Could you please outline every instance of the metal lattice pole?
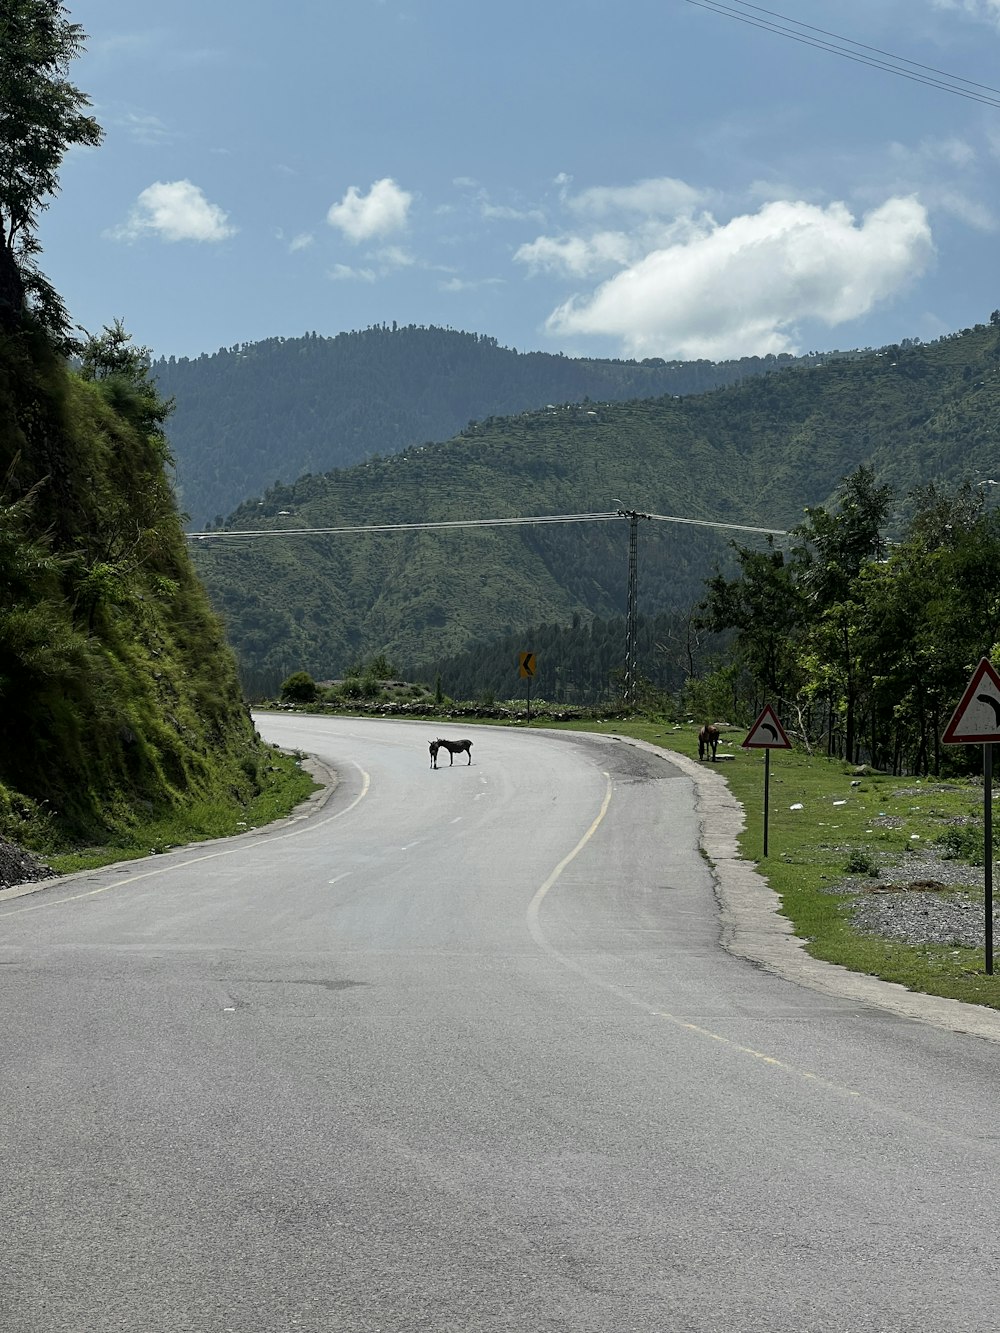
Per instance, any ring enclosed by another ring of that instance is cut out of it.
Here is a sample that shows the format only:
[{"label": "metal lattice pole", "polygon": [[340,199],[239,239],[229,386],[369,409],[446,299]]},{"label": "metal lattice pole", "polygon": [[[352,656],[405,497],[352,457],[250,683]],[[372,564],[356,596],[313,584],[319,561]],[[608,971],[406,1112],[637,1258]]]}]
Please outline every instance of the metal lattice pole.
[{"label": "metal lattice pole", "polygon": [[638,520],[650,516],[634,510],[618,509],[618,515],[629,519],[629,558],[626,627],[624,697],[625,706],[630,708],[634,706],[637,684],[638,666],[637,655],[637,582]]}]

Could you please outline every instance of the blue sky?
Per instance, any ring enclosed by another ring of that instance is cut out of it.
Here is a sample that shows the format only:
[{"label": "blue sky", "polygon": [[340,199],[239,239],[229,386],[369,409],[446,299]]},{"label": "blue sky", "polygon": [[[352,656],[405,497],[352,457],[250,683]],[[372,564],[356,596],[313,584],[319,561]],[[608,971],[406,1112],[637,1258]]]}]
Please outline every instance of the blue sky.
[{"label": "blue sky", "polygon": [[[985,320],[1000,303],[1000,109],[871,68],[684,0],[506,0],[502,6],[467,0],[171,0],[93,0],[67,9],[88,34],[87,51],[70,70],[107,133],[101,148],[71,151],[41,228],[42,264],[80,326],[93,333],[116,318],[157,355],[190,356],[272,336],[329,335],[382,323],[440,325],[491,335],[505,346],[578,355],[695,359],[881,345],[908,337],[930,339]],[[1000,0],[804,0],[771,12],[727,0],[727,7],[759,21],[776,12],[876,50],[979,84],[1000,85]]]}]

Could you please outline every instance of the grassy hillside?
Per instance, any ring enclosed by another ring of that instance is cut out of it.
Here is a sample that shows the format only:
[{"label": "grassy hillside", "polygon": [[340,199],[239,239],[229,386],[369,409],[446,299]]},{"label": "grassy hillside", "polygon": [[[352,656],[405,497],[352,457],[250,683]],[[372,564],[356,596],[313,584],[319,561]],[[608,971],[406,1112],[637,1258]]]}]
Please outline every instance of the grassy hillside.
[{"label": "grassy hillside", "polygon": [[97,371],[89,380],[68,370],[45,336],[25,328],[0,338],[0,746],[0,834],[47,850],[67,843],[126,841],[132,827],[202,804],[217,811],[249,808],[269,782],[275,754],[259,741],[242,698],[232,655],[191,564],[165,470],[166,446],[159,424],[163,409],[142,379]]},{"label": "grassy hillside", "polygon": [[503,348],[492,338],[432,327],[375,327],[326,339],[316,335],[246,344],[192,360],[161,360],[152,368],[162,393],[175,399],[176,407],[168,428],[180,502],[197,530],[274,483],[395,453],[422,443],[449,439],[472,419],[586,399],[615,400],[700,392],[794,363],[793,357],[750,357],[728,363],[594,360]]},{"label": "grassy hillside", "polygon": [[[1000,410],[1000,329],[991,323],[932,344],[889,349],[804,370],[789,370],[700,396],[544,410],[474,423],[452,441],[271,489],[262,502],[244,505],[227,522],[227,528],[306,527],[607,511],[619,500],[648,512],[783,528],[800,521],[805,506],[827,502],[842,478],[864,462],[901,497],[924,481],[988,480],[995,470],[994,423]],[[530,625],[570,622],[574,612],[605,617],[623,614],[627,573],[627,523],[326,537],[202,543],[196,559],[245,670],[280,674],[302,666],[318,678],[338,675],[354,660],[384,651],[393,661],[423,662]],[[640,529],[640,610],[650,614],[689,606],[702,596],[704,579],[727,550],[727,534],[651,522]]]}]

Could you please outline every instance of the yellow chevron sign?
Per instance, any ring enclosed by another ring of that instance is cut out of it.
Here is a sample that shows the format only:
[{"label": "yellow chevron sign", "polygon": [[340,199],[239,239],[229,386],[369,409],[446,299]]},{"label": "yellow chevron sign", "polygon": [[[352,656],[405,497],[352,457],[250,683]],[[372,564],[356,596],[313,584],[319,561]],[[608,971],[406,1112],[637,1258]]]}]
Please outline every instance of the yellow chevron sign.
[{"label": "yellow chevron sign", "polygon": [[536,654],[529,652],[523,652],[519,654],[519,674],[521,678],[534,678],[536,667]]}]

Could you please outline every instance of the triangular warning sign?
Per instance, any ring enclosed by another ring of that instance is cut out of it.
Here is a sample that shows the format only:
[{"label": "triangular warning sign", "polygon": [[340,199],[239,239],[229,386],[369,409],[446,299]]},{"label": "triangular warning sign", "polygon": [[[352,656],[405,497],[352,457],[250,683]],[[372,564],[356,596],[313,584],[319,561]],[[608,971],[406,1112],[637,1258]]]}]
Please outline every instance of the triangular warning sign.
[{"label": "triangular warning sign", "polygon": [[742,743],[742,748],[785,749],[791,749],[792,745],[772,707],[767,705],[756,720]]},{"label": "triangular warning sign", "polygon": [[977,743],[988,743],[1000,741],[1000,675],[987,658],[983,658],[978,665],[942,736],[942,742],[948,744]]}]

